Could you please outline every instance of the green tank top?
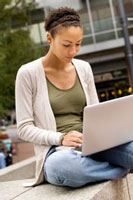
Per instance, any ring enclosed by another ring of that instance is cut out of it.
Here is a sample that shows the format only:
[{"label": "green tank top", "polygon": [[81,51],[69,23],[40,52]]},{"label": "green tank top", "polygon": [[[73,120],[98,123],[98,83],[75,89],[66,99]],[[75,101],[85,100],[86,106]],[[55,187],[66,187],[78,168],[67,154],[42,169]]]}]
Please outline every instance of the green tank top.
[{"label": "green tank top", "polygon": [[86,105],[86,100],[84,92],[79,79],[78,75],[77,75],[75,83],[71,88],[66,90],[60,89],[58,88],[49,81],[47,77],[46,77],[48,89],[49,97],[51,106],[55,117],[57,129],[58,132],[63,132],[61,133],[68,132],[74,130],[80,130],[82,129],[83,119],[83,109]]}]

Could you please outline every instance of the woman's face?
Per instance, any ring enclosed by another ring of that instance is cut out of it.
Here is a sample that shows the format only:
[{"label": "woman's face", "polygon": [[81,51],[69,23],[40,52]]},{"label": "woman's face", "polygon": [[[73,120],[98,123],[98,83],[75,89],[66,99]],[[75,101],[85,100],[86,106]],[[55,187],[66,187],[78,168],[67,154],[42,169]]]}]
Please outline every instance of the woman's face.
[{"label": "woman's face", "polygon": [[62,62],[66,63],[70,63],[71,62],[73,57],[77,54],[80,48],[81,43],[83,35],[83,31],[82,28],[78,27],[70,26],[72,27],[63,27],[55,34],[54,39],[51,35],[50,48],[50,49],[54,55],[58,59]]}]

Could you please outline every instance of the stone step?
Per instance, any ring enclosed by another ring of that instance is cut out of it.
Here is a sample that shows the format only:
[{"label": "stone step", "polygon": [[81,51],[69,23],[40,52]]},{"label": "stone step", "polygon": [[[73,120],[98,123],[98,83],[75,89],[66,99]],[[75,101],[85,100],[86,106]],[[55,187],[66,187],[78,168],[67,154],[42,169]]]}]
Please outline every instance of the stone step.
[{"label": "stone step", "polygon": [[133,175],[131,174],[130,174],[125,178],[117,180],[109,181],[104,182],[95,184],[89,184],[83,187],[75,189],[66,187],[60,187],[51,185],[47,183],[39,185],[40,186],[24,188],[22,185],[25,182],[27,182],[27,180],[20,180],[4,182],[0,182],[0,199],[5,200],[30,200],[28,199],[35,200],[45,200],[43,199],[50,200],[133,200]]},{"label": "stone step", "polygon": [[21,161],[15,164],[9,166],[5,168],[0,170],[0,182],[9,181],[24,179],[34,178],[35,174],[35,162],[36,158],[35,157],[31,157],[31,158]]}]

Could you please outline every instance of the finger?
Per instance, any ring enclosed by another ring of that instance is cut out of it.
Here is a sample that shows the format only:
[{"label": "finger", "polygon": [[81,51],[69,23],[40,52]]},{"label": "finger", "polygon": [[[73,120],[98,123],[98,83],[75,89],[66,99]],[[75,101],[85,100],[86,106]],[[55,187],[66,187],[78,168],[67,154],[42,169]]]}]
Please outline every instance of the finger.
[{"label": "finger", "polygon": [[80,138],[73,137],[72,136],[71,141],[79,144],[82,144],[82,140]]},{"label": "finger", "polygon": [[78,148],[82,147],[81,146],[81,144],[73,142],[71,142],[70,146]]},{"label": "finger", "polygon": [[71,133],[82,134],[81,132],[74,130],[67,133]]},{"label": "finger", "polygon": [[83,135],[82,133],[76,131],[72,131],[68,133],[71,135],[77,137],[81,139],[82,139]]},{"label": "finger", "polygon": [[79,143],[82,143],[82,137],[77,135],[78,134],[72,133],[70,134],[68,134],[65,136],[67,140]]}]

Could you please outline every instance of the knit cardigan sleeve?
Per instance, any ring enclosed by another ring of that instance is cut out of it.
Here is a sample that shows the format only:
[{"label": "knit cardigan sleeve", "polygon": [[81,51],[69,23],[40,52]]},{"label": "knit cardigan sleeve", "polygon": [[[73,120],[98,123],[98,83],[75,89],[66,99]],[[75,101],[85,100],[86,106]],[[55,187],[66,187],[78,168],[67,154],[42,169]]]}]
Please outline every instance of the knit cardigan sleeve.
[{"label": "knit cardigan sleeve", "polygon": [[21,67],[18,71],[16,78],[15,91],[16,111],[17,126],[18,132],[19,137],[24,140],[38,144],[43,145],[59,145],[60,141],[60,136],[61,138],[62,133],[54,131],[44,129],[36,127],[34,122],[33,103],[33,86],[32,79],[29,73],[27,72],[29,71],[24,69],[26,68]]},{"label": "knit cardigan sleeve", "polygon": [[88,64],[90,63],[87,63],[88,65],[87,69],[88,73],[86,73],[86,78],[88,83],[87,86],[89,96],[90,100],[90,104],[95,104],[99,103],[99,101],[97,93],[95,84],[94,80],[94,76],[90,65]]}]

